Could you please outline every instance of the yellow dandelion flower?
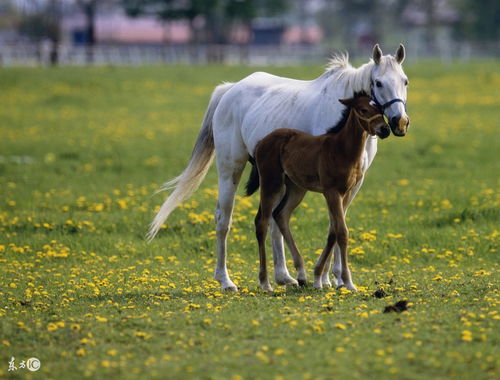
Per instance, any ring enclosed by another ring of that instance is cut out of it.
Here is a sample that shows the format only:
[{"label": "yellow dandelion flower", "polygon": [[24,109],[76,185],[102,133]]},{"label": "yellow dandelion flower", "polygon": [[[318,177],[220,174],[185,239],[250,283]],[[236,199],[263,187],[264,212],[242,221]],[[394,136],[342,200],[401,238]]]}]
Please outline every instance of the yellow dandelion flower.
[{"label": "yellow dandelion flower", "polygon": [[267,364],[270,363],[270,359],[269,358],[265,353],[261,351],[257,351],[255,355],[259,359],[263,362]]},{"label": "yellow dandelion flower", "polygon": [[470,330],[463,330],[462,333],[462,340],[467,342],[471,342],[473,339],[472,334]]}]

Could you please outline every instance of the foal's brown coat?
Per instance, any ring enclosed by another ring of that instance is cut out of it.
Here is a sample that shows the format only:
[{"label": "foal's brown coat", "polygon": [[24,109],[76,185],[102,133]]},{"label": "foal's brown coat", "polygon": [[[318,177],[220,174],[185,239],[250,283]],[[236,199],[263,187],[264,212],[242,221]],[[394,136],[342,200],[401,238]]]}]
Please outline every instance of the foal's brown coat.
[{"label": "foal's brown coat", "polygon": [[[346,225],[344,208],[350,192],[362,178],[362,157],[366,140],[369,135],[378,135],[383,138],[388,136],[389,128],[378,109],[370,104],[371,98],[363,95],[340,101],[349,108],[347,120],[339,132],[332,132],[318,136],[312,136],[297,130],[287,129],[279,129],[273,132],[260,141],[255,150],[255,158],[261,189],[261,197],[259,210],[255,219],[256,234],[259,245],[260,265],[259,277],[263,290],[273,290],[267,277],[265,242],[269,220],[272,215],[276,221],[292,254],[298,274],[299,284],[306,284],[306,275],[302,258],[294,242],[289,226],[289,220],[292,212],[301,202],[307,191],[321,192],[327,201],[330,219],[330,227],[326,245],[314,269],[314,285],[317,289],[322,287],[321,279],[335,243],[339,243],[342,266],[342,280],[347,288],[355,290],[348,265],[347,253],[348,230]],[[273,213],[273,207],[281,198],[285,187],[285,194]]]}]

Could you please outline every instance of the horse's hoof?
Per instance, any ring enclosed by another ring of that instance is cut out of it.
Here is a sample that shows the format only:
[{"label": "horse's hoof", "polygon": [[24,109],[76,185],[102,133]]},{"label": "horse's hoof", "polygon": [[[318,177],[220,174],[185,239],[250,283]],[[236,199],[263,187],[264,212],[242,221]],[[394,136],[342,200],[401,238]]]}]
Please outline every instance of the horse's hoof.
[{"label": "horse's hoof", "polygon": [[337,286],[337,290],[339,290],[346,287],[344,284],[339,285]]},{"label": "horse's hoof", "polygon": [[322,282],[320,281],[314,281],[314,284],[313,285],[315,289],[322,289]]},{"label": "horse's hoof", "polygon": [[297,286],[298,284],[298,282],[294,279],[291,277],[285,277],[281,278],[275,278],[275,280],[278,285],[293,286]]},{"label": "horse's hoof", "polygon": [[307,280],[303,279],[298,279],[298,282],[299,286],[304,287],[308,286],[307,285]]},{"label": "horse's hoof", "polygon": [[323,281],[323,287],[330,288],[332,287],[332,283],[329,281]]},{"label": "horse's hoof", "polygon": [[230,285],[223,287],[223,290],[229,292],[238,292],[238,288],[237,286],[233,284],[234,285]]}]

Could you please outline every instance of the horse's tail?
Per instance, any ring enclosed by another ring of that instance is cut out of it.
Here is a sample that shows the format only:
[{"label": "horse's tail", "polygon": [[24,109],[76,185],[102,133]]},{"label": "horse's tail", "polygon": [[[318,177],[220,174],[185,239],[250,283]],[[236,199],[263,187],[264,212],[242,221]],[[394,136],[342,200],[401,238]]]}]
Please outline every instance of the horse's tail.
[{"label": "horse's tail", "polygon": [[151,241],[156,235],[165,221],[173,210],[182,202],[191,196],[199,186],[207,173],[213,160],[215,151],[213,133],[213,117],[216,109],[223,95],[232,87],[233,83],[226,83],[216,87],[212,95],[197,139],[190,158],[188,165],[182,173],[177,177],[164,184],[158,192],[174,188],[174,190],[162,205],[151,224],[146,238]]},{"label": "horse's tail", "polygon": [[249,157],[249,161],[252,165],[252,169],[245,187],[246,191],[246,196],[249,196],[256,192],[260,185],[259,175],[257,167],[255,161],[252,157]]}]

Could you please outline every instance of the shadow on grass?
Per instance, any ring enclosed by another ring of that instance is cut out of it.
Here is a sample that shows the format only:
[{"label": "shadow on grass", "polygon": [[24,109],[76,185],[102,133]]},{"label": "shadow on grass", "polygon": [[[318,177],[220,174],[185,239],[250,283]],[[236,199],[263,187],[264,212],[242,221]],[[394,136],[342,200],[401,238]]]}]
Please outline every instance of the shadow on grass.
[{"label": "shadow on grass", "polygon": [[485,207],[487,208],[475,209],[466,208],[459,212],[451,212],[445,215],[434,218],[428,220],[427,224],[433,226],[439,227],[454,226],[458,223],[466,222],[468,221],[472,222],[487,221],[497,221],[500,217],[500,210],[496,208],[492,207]]}]

